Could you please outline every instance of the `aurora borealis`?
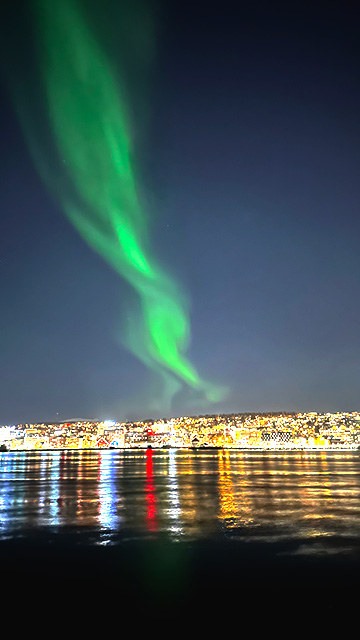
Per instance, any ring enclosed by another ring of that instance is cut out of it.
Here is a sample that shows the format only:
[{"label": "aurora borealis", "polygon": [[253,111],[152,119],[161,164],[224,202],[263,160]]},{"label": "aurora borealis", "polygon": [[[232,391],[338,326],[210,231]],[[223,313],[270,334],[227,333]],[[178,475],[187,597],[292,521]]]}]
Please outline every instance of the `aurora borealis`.
[{"label": "aurora borealis", "polygon": [[[132,139],[131,116],[126,98],[127,90],[120,75],[116,78],[110,64],[81,12],[80,5],[73,0],[36,0],[35,5],[39,57],[51,125],[57,148],[59,161],[56,173],[65,172],[74,187],[71,192],[60,189],[55,190],[65,212],[85,241],[113,267],[117,273],[128,281],[139,296],[139,312],[133,310],[121,339],[131,351],[151,369],[163,377],[164,393],[171,396],[180,386],[179,381],[205,393],[208,400],[215,401],[224,396],[224,390],[201,379],[195,367],[185,355],[190,336],[190,322],[186,299],[177,283],[158,263],[152,250],[149,235],[149,220],[141,200],[141,191],[136,173],[136,152]],[[57,175],[46,175],[47,181],[54,187]]]},{"label": "aurora borealis", "polygon": [[[78,0],[46,3],[39,0],[4,0],[0,33],[0,124],[1,130],[0,181],[0,397],[4,424],[80,418],[129,420],[248,411],[346,411],[357,409],[359,380],[359,198],[358,69],[359,49],[354,8],[337,3],[326,8],[260,3],[211,5],[200,0]],[[214,388],[225,387],[229,395],[215,403],[208,400]]]}]

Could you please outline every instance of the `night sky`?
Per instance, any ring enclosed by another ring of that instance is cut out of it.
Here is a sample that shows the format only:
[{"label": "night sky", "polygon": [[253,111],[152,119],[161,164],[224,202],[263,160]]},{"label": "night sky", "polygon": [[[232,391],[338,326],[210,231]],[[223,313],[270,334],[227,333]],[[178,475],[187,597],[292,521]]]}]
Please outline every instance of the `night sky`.
[{"label": "night sky", "polygon": [[[188,354],[202,376],[229,388],[229,397],[217,404],[189,404],[185,393],[174,398],[171,414],[261,411],[359,411],[360,369],[360,217],[360,155],[359,22],[352,4],[284,3],[243,3],[235,10],[231,3],[170,2],[156,7],[157,33],[155,54],[147,84],[147,115],[139,124],[139,155],[151,226],[152,247],[161,262],[180,281],[191,302],[192,339]],[[37,173],[18,122],[6,84],[9,64],[3,47],[0,117],[1,136],[0,299],[0,424],[82,418],[121,420],[154,417],[148,390],[152,375],[133,355],[120,346],[115,339],[129,287],[77,233]],[[21,29],[27,29],[24,3],[13,3]],[[108,1],[106,14],[99,15],[99,20],[110,21],[112,6]]]}]

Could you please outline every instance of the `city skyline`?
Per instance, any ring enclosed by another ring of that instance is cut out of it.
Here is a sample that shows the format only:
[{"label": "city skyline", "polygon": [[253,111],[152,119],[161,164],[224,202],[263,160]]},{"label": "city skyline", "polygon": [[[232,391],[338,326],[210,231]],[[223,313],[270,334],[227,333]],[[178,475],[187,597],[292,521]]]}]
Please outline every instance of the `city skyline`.
[{"label": "city skyline", "polygon": [[330,414],[306,413],[279,413],[250,413],[221,415],[187,416],[130,422],[110,421],[81,421],[25,424],[0,427],[0,440],[3,451],[62,450],[157,449],[158,450],[192,448],[280,451],[328,450],[360,450],[360,412]]}]

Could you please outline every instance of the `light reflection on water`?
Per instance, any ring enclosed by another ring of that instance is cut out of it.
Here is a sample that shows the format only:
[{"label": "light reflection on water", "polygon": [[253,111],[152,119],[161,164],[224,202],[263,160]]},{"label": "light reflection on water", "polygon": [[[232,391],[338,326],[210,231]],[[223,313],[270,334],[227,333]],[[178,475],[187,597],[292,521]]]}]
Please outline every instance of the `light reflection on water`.
[{"label": "light reflection on water", "polygon": [[143,451],[57,451],[9,452],[0,454],[0,537],[5,538],[21,535],[24,531],[51,528],[61,532],[69,529],[93,531],[95,543],[111,542],[113,536],[150,536],[165,535],[171,539],[199,539],[220,535],[245,540],[276,540],[296,538],[303,542],[319,544],[319,540],[344,539],[344,548],[351,548],[350,540],[357,540],[360,526],[360,454],[356,452],[257,452],[226,450],[178,450]]}]

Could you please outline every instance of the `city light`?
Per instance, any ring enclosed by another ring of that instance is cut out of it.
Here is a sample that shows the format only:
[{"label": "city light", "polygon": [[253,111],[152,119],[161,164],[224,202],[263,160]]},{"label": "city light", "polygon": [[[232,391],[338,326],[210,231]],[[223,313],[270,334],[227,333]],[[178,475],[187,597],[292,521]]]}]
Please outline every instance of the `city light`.
[{"label": "city light", "polygon": [[64,423],[47,423],[25,424],[0,427],[0,441],[3,449],[12,450],[28,450],[37,449],[50,450],[73,449],[186,448],[259,449],[265,450],[340,449],[360,449],[360,413],[318,413],[310,412],[306,413],[245,413],[221,415],[185,416],[154,421],[124,422],[109,420],[96,422],[90,421],[72,421]]}]

